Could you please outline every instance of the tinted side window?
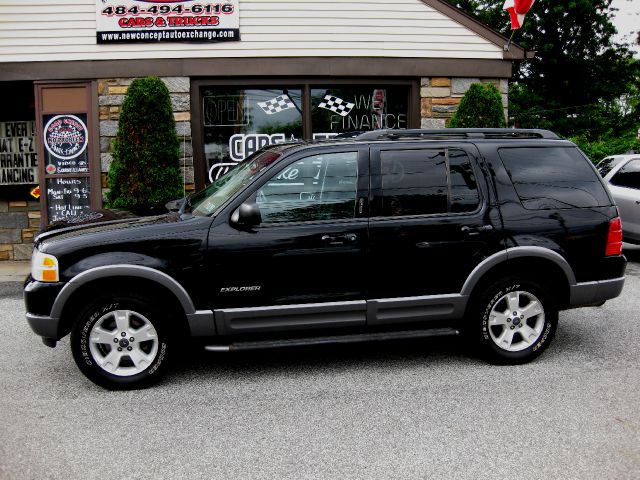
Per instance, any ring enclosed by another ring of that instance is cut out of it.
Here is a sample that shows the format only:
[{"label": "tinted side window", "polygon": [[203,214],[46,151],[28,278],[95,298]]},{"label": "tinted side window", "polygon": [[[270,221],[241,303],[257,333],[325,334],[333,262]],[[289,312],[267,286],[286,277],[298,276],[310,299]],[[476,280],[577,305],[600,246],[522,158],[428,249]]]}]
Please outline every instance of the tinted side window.
[{"label": "tinted side window", "polygon": [[626,187],[636,189],[640,189],[640,159],[638,160],[632,160],[618,170],[615,175],[611,178],[610,183],[617,186]]},{"label": "tinted side window", "polygon": [[256,201],[261,211],[263,224],[276,223],[328,220],[354,218],[358,173],[357,162],[357,152],[347,152],[316,155],[299,160],[282,169],[257,192]]},{"label": "tinted side window", "polygon": [[517,147],[499,149],[499,154],[523,206],[528,209],[557,209],[577,207],[581,208],[610,205],[611,203],[606,191],[599,178],[592,169],[587,159],[582,156],[577,149],[570,147]]},{"label": "tinted side window", "polygon": [[383,195],[382,204],[382,216],[420,215],[453,212],[475,211],[479,204],[479,196],[475,178],[468,156],[464,151],[455,149],[423,149],[419,150],[390,150],[381,152],[382,184]]}]

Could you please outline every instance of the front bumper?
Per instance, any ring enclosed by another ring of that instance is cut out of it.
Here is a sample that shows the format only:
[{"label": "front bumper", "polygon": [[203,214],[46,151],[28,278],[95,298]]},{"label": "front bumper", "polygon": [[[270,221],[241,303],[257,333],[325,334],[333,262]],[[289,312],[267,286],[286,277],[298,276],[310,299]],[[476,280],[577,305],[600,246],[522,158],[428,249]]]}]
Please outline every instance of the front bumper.
[{"label": "front bumper", "polygon": [[32,330],[38,335],[48,339],[57,340],[63,337],[66,333],[62,333],[60,327],[60,319],[54,317],[31,314],[27,312],[26,317],[28,323]]},{"label": "front bumper", "polygon": [[58,295],[64,286],[63,282],[50,283],[38,282],[29,277],[26,282],[24,288],[24,298],[26,310],[26,318],[28,323],[34,332],[44,338],[48,339],[59,340],[69,332],[64,331],[61,324],[60,318],[51,316],[52,308]]}]

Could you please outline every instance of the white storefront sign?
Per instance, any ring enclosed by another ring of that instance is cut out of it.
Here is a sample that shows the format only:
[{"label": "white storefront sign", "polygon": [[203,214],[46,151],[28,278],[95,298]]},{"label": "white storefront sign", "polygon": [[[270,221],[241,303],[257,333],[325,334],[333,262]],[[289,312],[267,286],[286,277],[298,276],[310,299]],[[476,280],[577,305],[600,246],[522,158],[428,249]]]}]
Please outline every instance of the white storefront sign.
[{"label": "white storefront sign", "polygon": [[216,2],[207,2],[196,0],[96,0],[97,44],[151,42],[207,42],[240,41],[239,20],[239,0],[228,0]]}]

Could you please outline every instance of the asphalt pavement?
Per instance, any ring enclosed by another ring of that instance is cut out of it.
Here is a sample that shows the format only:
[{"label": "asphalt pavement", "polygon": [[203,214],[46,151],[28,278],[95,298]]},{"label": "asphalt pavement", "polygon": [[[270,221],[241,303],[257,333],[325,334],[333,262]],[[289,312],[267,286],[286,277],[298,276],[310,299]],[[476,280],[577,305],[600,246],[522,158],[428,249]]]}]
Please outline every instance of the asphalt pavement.
[{"label": "asphalt pavement", "polygon": [[561,312],[557,336],[549,349],[534,363],[512,367],[494,367],[466,354],[458,339],[219,354],[192,353],[179,361],[161,384],[144,391],[108,392],[92,384],[79,373],[70,355],[68,338],[49,350],[27,327],[18,282],[0,284],[0,479],[213,479],[280,478],[517,479],[638,479],[640,471],[640,247],[626,247],[625,252],[631,261],[623,295],[601,306]]}]

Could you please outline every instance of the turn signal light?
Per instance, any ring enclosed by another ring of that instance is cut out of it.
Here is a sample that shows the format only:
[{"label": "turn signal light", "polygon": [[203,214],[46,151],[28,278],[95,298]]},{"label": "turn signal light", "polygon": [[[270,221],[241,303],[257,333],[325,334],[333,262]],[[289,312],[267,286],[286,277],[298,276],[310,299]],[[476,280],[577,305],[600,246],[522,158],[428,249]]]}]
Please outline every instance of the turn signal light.
[{"label": "turn signal light", "polygon": [[614,256],[622,254],[622,236],[623,238],[621,218],[617,217],[609,221],[609,227],[608,231],[606,247],[605,252],[605,256]]},{"label": "turn signal light", "polygon": [[31,275],[35,280],[43,282],[55,282],[59,281],[59,269],[58,262],[55,256],[38,251],[40,250],[35,249],[32,256],[31,271]]}]

